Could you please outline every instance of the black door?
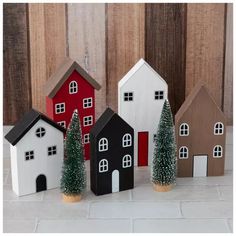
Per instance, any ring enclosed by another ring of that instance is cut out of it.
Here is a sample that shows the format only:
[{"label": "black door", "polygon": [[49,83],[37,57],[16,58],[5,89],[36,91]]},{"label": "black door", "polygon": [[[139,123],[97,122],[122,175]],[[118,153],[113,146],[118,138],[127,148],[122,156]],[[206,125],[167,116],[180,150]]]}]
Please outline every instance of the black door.
[{"label": "black door", "polygon": [[47,189],[46,178],[46,176],[44,175],[39,175],[36,180],[36,192],[38,192],[43,191]]}]

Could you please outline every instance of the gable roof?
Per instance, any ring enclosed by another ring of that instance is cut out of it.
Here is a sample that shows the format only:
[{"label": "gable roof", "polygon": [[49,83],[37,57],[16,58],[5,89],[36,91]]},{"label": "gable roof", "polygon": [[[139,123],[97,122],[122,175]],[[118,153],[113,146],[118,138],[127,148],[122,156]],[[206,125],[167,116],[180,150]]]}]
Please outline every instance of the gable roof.
[{"label": "gable roof", "polygon": [[137,72],[138,72],[139,69],[144,65],[146,65],[150,70],[151,71],[159,77],[163,82],[167,84],[165,80],[148,64],[142,57],[127,73],[119,82],[118,84],[120,88],[121,87]]},{"label": "gable roof", "polygon": [[90,133],[94,135],[95,136],[97,136],[109,122],[114,116],[116,116],[123,122],[128,126],[133,129],[129,124],[125,121],[117,114],[111,109],[108,107],[104,112],[99,118],[95,124],[90,131]]},{"label": "gable roof", "polygon": [[213,103],[219,112],[220,113],[221,113],[223,117],[225,117],[223,112],[222,111],[216,103],[212,96],[210,95],[209,91],[206,86],[204,82],[200,81],[199,81],[192,90],[178,111],[175,116],[175,120],[179,120],[184,114],[191,105],[194,100],[197,96],[200,91],[203,90],[207,94],[209,98]]},{"label": "gable roof", "polygon": [[52,120],[47,117],[43,114],[33,109],[32,109],[25,115],[24,115],[22,119],[18,122],[15,125],[5,136],[5,137],[13,146],[18,143],[21,139],[33,126],[39,119],[41,119],[62,132],[65,133],[66,131],[63,127],[59,125]]},{"label": "gable roof", "polygon": [[47,81],[45,85],[45,91],[46,95],[50,98],[53,98],[61,87],[75,69],[91,86],[98,90],[101,88],[100,84],[95,81],[77,62],[69,58],[67,58],[59,67],[56,71]]}]

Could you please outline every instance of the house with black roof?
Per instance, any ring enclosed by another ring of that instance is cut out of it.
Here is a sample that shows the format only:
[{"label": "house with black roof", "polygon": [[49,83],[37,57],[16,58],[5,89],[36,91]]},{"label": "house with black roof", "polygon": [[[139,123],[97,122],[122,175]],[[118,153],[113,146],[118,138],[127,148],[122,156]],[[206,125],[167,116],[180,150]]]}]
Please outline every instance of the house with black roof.
[{"label": "house with black roof", "polygon": [[96,195],[100,195],[132,189],[134,184],[134,162],[133,158],[134,152],[133,142],[134,138],[134,131],[132,127],[122,119],[122,118],[109,108],[104,112],[90,131],[90,154],[91,152],[90,167],[91,189]]},{"label": "house with black roof", "polygon": [[30,194],[48,189],[55,188],[59,186],[64,153],[64,148],[63,144],[65,129],[41,113],[33,109],[32,109],[11,129],[5,137],[10,142],[11,160],[11,170],[13,191],[19,196]]}]

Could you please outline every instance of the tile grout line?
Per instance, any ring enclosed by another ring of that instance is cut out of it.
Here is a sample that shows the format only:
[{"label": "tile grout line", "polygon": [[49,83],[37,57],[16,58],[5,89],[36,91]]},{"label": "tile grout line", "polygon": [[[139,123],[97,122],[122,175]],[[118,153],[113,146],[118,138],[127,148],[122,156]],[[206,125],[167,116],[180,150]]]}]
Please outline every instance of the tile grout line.
[{"label": "tile grout line", "polygon": [[131,216],[130,221],[130,230],[131,232],[129,233],[134,233],[134,229],[133,220],[134,220]]},{"label": "tile grout line", "polygon": [[226,223],[229,230],[229,232],[233,233],[233,226],[231,229],[231,226],[229,222],[230,219],[231,221],[231,218],[226,218],[225,221],[226,219]]},{"label": "tile grout line", "polygon": [[219,188],[219,185],[216,185],[216,187],[218,195],[220,201],[223,201],[225,199],[222,199],[222,195]]},{"label": "tile grout line", "polygon": [[39,220],[37,217],[35,220],[35,227],[33,233],[36,233],[38,228]]},{"label": "tile grout line", "polygon": [[87,214],[86,218],[89,219],[91,219],[90,216],[91,202],[88,202],[87,210]]}]

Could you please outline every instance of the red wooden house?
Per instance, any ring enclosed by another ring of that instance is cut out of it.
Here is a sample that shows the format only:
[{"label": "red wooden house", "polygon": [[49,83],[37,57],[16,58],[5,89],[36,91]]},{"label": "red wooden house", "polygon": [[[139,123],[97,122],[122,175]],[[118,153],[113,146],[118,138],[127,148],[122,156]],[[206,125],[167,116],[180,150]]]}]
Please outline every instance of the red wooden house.
[{"label": "red wooden house", "polygon": [[80,118],[83,137],[83,141],[85,150],[85,160],[89,159],[89,153],[90,147],[89,134],[90,130],[95,122],[95,89],[99,90],[101,86],[76,62],[68,58],[64,62],[58,69],[51,77],[47,82],[45,87],[46,95],[46,111],[48,116],[56,122],[62,126],[66,128],[69,124],[71,117],[73,113],[74,109],[78,109]]}]

